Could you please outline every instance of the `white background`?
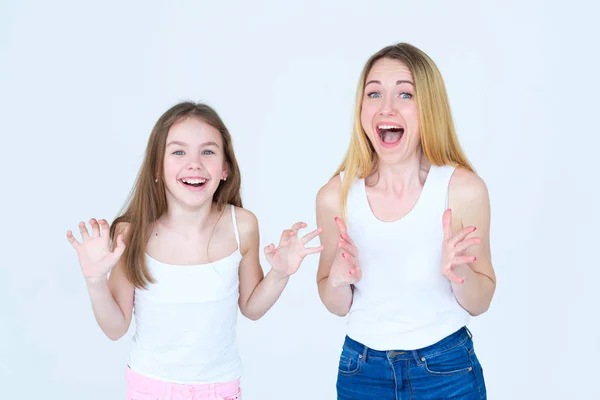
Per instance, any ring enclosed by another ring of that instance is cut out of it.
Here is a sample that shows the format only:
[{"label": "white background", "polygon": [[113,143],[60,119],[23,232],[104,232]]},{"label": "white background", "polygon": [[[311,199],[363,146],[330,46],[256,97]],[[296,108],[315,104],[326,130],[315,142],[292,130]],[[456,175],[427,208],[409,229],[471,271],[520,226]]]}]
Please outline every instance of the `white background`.
[{"label": "white background", "polygon": [[[598,170],[598,30],[593,27],[598,10],[575,2],[519,1],[409,1],[279,2],[274,1],[90,2],[3,0],[0,6],[0,104],[2,209],[0,275],[0,386],[1,398],[87,400],[124,398],[124,373],[132,332],[116,343],[106,339],[96,325],[74,252],[65,239],[65,231],[92,217],[113,219],[131,189],[152,126],[164,111],[180,100],[202,100],[215,107],[229,127],[243,175],[243,203],[259,217],[263,245],[278,238],[281,230],[299,219],[315,225],[314,196],[338,166],[349,141],[354,94],[360,70],[370,54],[393,42],[407,41],[423,49],[436,61],[446,80],[459,137],[465,151],[489,187],[492,206],[492,252],[499,285],[490,311],[470,324],[491,399],[597,399],[600,349],[598,314]],[[258,322],[239,320],[239,339],[245,370],[243,381],[244,399],[334,399],[338,357],[344,334],[344,320],[328,313],[318,298],[315,280],[317,257],[308,258],[272,310]]]}]

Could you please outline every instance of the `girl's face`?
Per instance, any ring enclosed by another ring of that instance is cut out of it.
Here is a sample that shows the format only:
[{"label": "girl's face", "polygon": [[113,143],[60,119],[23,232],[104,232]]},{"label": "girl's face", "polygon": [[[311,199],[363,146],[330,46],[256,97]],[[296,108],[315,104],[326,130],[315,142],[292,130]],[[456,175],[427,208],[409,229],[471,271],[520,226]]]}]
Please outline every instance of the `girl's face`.
[{"label": "girl's face", "polygon": [[211,201],[222,179],[227,178],[227,171],[221,133],[217,129],[197,118],[189,117],[175,124],[171,127],[167,136],[164,163],[164,179],[167,195],[168,204],[175,202],[187,208],[196,208]]}]

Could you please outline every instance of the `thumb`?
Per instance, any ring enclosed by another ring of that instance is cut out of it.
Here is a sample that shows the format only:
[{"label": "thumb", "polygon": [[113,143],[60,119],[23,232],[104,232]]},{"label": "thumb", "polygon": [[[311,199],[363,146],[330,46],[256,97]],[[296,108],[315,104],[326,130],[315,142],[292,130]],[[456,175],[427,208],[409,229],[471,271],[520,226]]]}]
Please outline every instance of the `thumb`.
[{"label": "thumb", "polygon": [[126,246],[125,245],[122,235],[118,235],[117,240],[117,244],[115,248],[114,247],[113,255],[117,260],[121,257],[124,251]]},{"label": "thumb", "polygon": [[270,244],[264,248],[264,251],[266,255],[272,255],[274,252],[275,247],[273,243]]}]

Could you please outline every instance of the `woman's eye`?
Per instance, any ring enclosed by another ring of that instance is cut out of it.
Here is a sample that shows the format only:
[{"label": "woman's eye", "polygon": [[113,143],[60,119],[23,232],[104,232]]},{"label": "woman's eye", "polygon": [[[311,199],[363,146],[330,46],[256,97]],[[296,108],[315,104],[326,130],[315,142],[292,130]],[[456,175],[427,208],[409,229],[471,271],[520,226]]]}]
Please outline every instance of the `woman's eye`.
[{"label": "woman's eye", "polygon": [[184,151],[180,150],[178,150],[172,153],[175,155],[184,155]]},{"label": "woman's eye", "polygon": [[381,94],[377,92],[371,92],[366,95],[370,98],[377,98],[381,97]]},{"label": "woman's eye", "polygon": [[405,92],[404,92],[400,94],[400,97],[404,99],[411,99],[413,97],[412,94]]},{"label": "woman's eye", "polygon": [[215,153],[211,150],[204,150],[202,153],[202,155],[210,155]]}]

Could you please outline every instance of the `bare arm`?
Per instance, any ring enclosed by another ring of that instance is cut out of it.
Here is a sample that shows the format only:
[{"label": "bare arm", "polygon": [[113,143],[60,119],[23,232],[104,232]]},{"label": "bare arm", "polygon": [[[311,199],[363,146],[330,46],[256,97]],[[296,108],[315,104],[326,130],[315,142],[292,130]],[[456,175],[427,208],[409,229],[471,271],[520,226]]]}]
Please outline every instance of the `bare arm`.
[{"label": "bare arm", "polygon": [[454,174],[449,186],[449,207],[452,211],[452,230],[455,232],[470,226],[476,227],[476,231],[466,237],[479,237],[479,243],[469,247],[464,251],[464,256],[476,258],[475,260],[455,267],[455,272],[464,279],[463,283],[452,282],[453,290],[459,304],[473,316],[479,315],[487,311],[491,303],[496,287],[496,277],[491,261],[490,238],[490,204],[488,190],[483,180],[475,174],[469,171],[458,169]]},{"label": "bare arm", "polygon": [[356,250],[347,234],[344,222],[338,219],[341,215],[339,194],[341,183],[340,176],[336,176],[320,189],[316,201],[317,225],[323,229],[320,239],[324,249],[320,255],[317,277],[318,290],[321,300],[327,309],[332,313],[339,316],[346,316],[351,308],[353,296],[352,284],[358,281],[361,277],[362,272],[358,266]]},{"label": "bare arm", "polygon": [[265,277],[259,259],[259,237],[258,222],[254,214],[247,210],[238,209],[237,218],[240,235],[242,258],[239,271],[240,281],[240,289],[239,306],[242,314],[252,320],[258,320],[273,306],[280,296],[288,282],[291,275],[296,272],[305,256],[320,251],[321,247],[307,248],[303,246],[319,234],[319,230],[313,231],[300,239],[297,234],[299,229],[306,227],[305,223],[297,223],[290,229],[284,231],[278,248],[271,244],[264,249],[272,268]]},{"label": "bare arm", "polygon": [[[122,235],[117,240],[117,246],[110,250],[109,237],[109,224],[104,220],[100,220],[100,224],[93,218],[90,222],[92,229],[92,234],[90,238],[84,223],[80,223],[80,229],[83,239],[82,243],[76,241],[70,232],[67,235],[70,242],[76,250],[85,280],[96,321],[104,333],[112,340],[118,340],[127,332],[132,318],[134,287],[125,277],[121,256],[124,249],[123,237],[125,232],[126,226],[117,228],[117,236]],[[110,277],[106,279],[110,270]]]}]

